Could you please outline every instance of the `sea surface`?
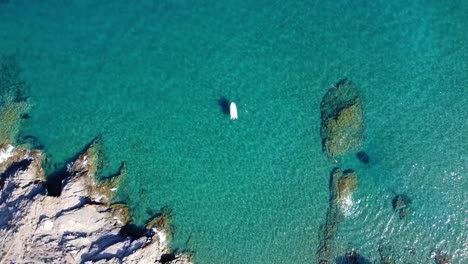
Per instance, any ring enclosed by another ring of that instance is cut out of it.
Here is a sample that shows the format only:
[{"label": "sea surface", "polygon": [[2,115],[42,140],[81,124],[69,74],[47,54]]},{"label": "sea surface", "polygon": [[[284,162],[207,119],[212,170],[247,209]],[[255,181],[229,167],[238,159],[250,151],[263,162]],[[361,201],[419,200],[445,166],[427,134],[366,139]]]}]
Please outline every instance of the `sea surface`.
[{"label": "sea surface", "polygon": [[[126,162],[129,174],[118,195],[132,207],[135,223],[143,223],[165,206],[172,208],[174,229],[173,247],[195,251],[195,262],[202,264],[317,263],[320,226],[324,223],[328,205],[330,172],[336,164],[322,153],[320,134],[320,102],[327,89],[346,76],[359,88],[365,98],[367,137],[363,150],[371,157],[369,164],[361,164],[354,154],[338,159],[343,168],[354,169],[358,175],[358,186],[335,240],[336,258],[354,248],[372,262],[380,260],[379,248],[398,263],[419,264],[435,263],[433,255],[446,252],[453,264],[468,263],[468,1],[338,0],[333,1],[237,0],[143,0],[139,1],[101,0],[1,0],[0,5],[0,53],[17,56],[33,107],[21,130],[21,138],[33,135],[49,156],[49,174],[61,168],[97,136],[103,137],[105,151],[105,164],[101,177],[115,173],[122,162]],[[406,194],[412,201],[408,216],[401,220],[392,208],[392,198],[397,194]],[[222,97],[237,103],[239,120],[231,121],[218,103]]]}]

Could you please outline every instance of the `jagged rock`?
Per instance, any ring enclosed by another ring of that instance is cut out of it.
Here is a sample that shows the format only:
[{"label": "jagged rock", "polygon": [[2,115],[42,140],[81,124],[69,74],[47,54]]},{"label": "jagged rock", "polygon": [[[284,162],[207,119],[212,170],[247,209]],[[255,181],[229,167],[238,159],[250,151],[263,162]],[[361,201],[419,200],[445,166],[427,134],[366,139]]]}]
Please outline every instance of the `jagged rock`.
[{"label": "jagged rock", "polygon": [[79,176],[86,175],[90,177],[89,181],[94,181],[97,174],[100,163],[100,158],[102,155],[102,141],[99,137],[93,140],[93,141],[82,154],[80,154],[76,160],[67,166],[67,170],[71,175],[75,175]]},{"label": "jagged rock", "polygon": [[334,157],[346,154],[351,151],[357,151],[363,144],[365,137],[365,128],[364,105],[363,98],[359,92],[354,86],[352,82],[347,79],[343,79],[330,88],[323,98],[320,105],[321,115],[321,134],[323,151],[331,157]]},{"label": "jagged rock", "polygon": [[396,195],[393,199],[392,204],[395,211],[398,212],[399,216],[400,219],[404,219],[407,215],[408,209],[410,208],[410,204],[412,203],[411,199],[406,195],[402,194],[400,195]]},{"label": "jagged rock", "polygon": [[[81,156],[80,161],[75,162],[73,173],[65,182],[60,197],[45,196],[46,190],[44,186],[40,152],[25,151],[14,148],[7,151],[3,147],[4,158],[0,164],[14,164],[12,160],[17,160],[20,152],[24,160],[31,160],[27,166],[15,171],[7,168],[4,173],[4,183],[0,191],[0,236],[3,240],[0,244],[0,256],[2,263],[154,263],[161,259],[162,254],[172,253],[169,248],[164,229],[153,228],[140,237],[128,237],[121,234],[122,226],[112,213],[125,211],[128,216],[128,208],[122,205],[115,205],[111,210],[107,204],[93,202],[88,198],[90,175],[86,168],[93,168],[92,159],[87,155]],[[182,254],[177,254],[174,263],[186,264],[190,263],[190,256]],[[88,155],[92,153],[85,151]]]},{"label": "jagged rock", "polygon": [[31,160],[33,164],[31,168],[36,169],[35,174],[38,180],[45,180],[45,173],[42,167],[42,152],[39,150],[29,150],[21,148],[16,148],[13,146],[8,144],[0,145],[0,174],[5,173],[8,168],[11,168],[14,164],[18,165],[22,161],[27,160]]},{"label": "jagged rock", "polygon": [[146,225],[146,228],[149,229],[163,230],[165,235],[165,239],[170,239],[172,238],[173,228],[171,223],[173,215],[173,210],[168,207],[163,207],[157,215],[151,219],[150,219]]},{"label": "jagged rock", "polygon": [[110,205],[118,186],[126,175],[126,166],[123,162],[117,175],[114,175],[109,178],[98,181],[97,182],[96,177],[100,168],[102,153],[102,140],[97,137],[89,146],[84,153],[79,156],[76,161],[68,165],[68,172],[72,175],[78,175],[83,180],[83,184],[86,188],[87,196],[94,202],[104,203]]},{"label": "jagged rock", "polygon": [[130,211],[127,205],[123,203],[119,202],[118,203],[114,203],[109,205],[109,207],[111,210],[112,215],[113,215],[115,220],[117,220],[117,224],[120,226],[124,226],[131,222],[131,216]]}]

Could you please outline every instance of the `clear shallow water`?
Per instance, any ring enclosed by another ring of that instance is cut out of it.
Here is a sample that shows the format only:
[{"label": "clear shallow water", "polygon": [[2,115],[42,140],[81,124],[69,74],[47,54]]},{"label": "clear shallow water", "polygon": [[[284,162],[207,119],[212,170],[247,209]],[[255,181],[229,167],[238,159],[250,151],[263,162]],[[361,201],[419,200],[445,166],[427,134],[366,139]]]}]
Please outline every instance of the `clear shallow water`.
[{"label": "clear shallow water", "polygon": [[[128,162],[129,178],[122,190],[130,194],[128,202],[133,206],[137,223],[143,221],[165,204],[174,209],[176,230],[175,244],[195,250],[197,263],[315,263],[319,226],[324,222],[328,201],[328,178],[333,165],[321,152],[319,129],[319,103],[329,86],[345,76],[353,80],[366,96],[368,137],[364,148],[371,157],[370,165],[360,165],[354,157],[343,158],[344,167],[358,170],[359,184],[350,213],[340,227],[336,241],[336,253],[354,247],[371,259],[377,259],[379,243],[392,248],[392,257],[399,263],[431,263],[430,255],[433,250],[447,250],[454,263],[468,262],[468,200],[466,179],[468,162],[467,86],[468,80],[468,4],[460,0],[445,6],[432,1],[354,2],[344,0],[326,4],[306,1],[141,1],[136,6],[124,1],[45,1],[13,1],[0,5],[0,50],[4,53],[17,53],[35,107],[21,133],[35,136],[58,166],[78,152],[97,135],[103,135],[106,147],[107,166],[103,174],[114,172],[122,161]],[[405,193],[413,199],[413,209],[406,220],[400,221],[391,208],[393,193]],[[240,119],[234,122],[222,113],[216,102],[222,96],[237,102]]]}]

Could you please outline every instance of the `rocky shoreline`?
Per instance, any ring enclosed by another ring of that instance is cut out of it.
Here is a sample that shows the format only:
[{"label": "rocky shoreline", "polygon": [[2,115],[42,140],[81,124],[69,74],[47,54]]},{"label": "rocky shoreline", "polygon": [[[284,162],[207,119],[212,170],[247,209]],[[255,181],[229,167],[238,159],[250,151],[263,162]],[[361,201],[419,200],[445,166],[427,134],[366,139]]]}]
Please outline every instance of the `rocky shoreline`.
[{"label": "rocky shoreline", "polygon": [[190,254],[172,251],[168,240],[170,233],[167,216],[160,213],[144,227],[135,227],[130,222],[129,211],[125,204],[111,204],[112,197],[125,170],[125,165],[122,166],[120,176],[101,182],[96,181],[95,174],[98,167],[96,144],[93,144],[72,163],[68,166],[67,175],[63,178],[60,195],[56,197],[47,195],[46,180],[43,166],[44,154],[38,150],[29,150],[9,145],[0,146],[0,263],[163,263],[192,264]]}]

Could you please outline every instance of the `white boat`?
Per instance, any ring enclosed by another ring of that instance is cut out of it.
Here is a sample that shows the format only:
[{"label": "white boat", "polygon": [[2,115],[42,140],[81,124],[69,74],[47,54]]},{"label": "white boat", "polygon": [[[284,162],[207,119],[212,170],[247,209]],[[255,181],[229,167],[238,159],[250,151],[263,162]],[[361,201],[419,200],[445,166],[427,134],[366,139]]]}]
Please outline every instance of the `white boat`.
[{"label": "white boat", "polygon": [[231,120],[239,119],[238,118],[237,107],[235,103],[233,102],[231,102],[230,107],[230,116]]}]

